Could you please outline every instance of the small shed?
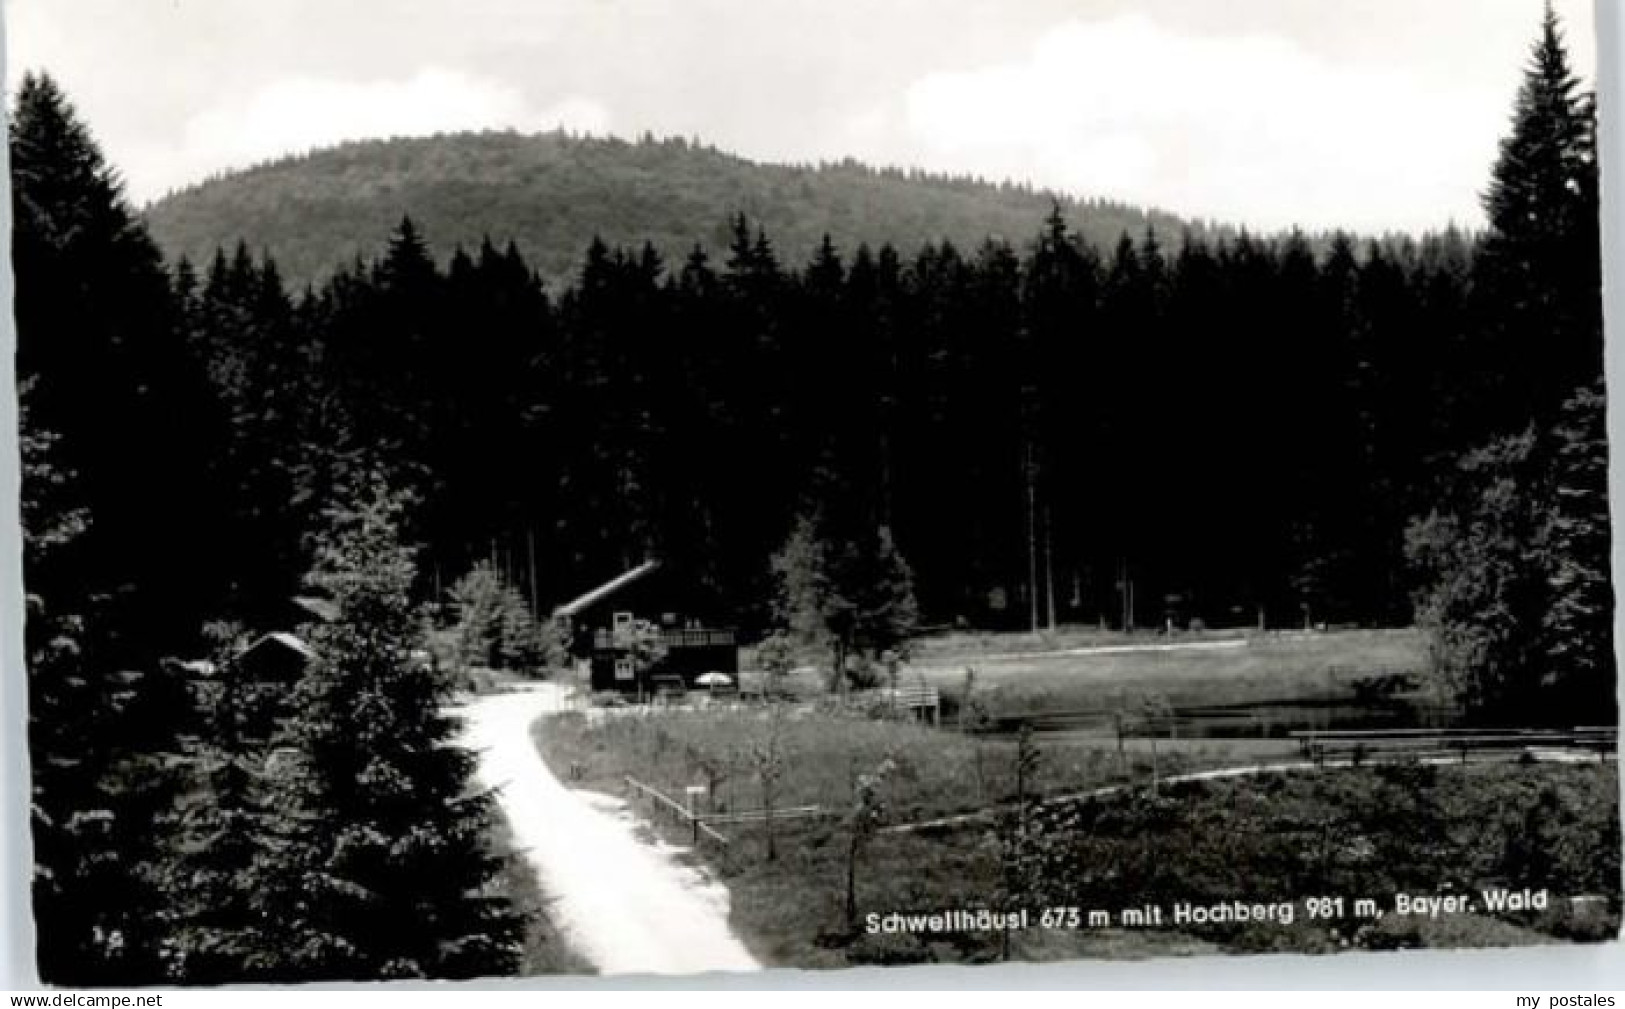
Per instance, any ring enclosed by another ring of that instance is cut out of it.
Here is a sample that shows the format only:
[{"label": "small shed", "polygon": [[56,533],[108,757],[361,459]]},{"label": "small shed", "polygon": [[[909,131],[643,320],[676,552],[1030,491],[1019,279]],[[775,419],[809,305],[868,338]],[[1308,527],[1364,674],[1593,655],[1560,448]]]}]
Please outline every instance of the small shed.
[{"label": "small shed", "polygon": [[232,673],[253,684],[274,687],[289,687],[298,682],[305,669],[316,657],[316,653],[303,639],[289,632],[272,632],[259,637],[231,659],[230,668]]},{"label": "small shed", "polygon": [[235,655],[222,671],[225,676],[236,677],[244,697],[247,734],[269,739],[277,724],[292,713],[294,690],[310,663],[317,657],[310,645],[298,636],[288,632],[273,632],[261,636]]}]

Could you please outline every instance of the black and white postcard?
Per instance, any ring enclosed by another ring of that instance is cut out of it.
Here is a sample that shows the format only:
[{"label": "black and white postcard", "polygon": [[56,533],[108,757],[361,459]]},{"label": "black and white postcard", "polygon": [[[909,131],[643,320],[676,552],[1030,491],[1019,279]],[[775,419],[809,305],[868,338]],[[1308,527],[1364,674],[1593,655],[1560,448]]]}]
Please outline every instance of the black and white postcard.
[{"label": "black and white postcard", "polygon": [[1617,938],[1621,916],[1616,674],[1604,382],[1594,11],[1586,0],[876,0],[11,0],[5,7],[35,927],[39,978],[54,986],[169,986],[1105,960],[1599,943]]}]

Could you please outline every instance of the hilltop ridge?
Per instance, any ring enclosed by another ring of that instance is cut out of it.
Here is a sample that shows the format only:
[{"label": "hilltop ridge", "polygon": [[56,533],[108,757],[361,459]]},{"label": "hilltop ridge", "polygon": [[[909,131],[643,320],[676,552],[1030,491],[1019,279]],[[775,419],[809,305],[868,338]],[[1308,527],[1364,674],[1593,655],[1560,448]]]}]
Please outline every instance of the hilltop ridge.
[{"label": "hilltop ridge", "polygon": [[481,132],[403,139],[356,141],[219,175],[163,197],[145,210],[152,232],[168,254],[200,261],[240,241],[271,253],[286,277],[298,286],[319,280],[341,265],[374,254],[403,215],[413,216],[439,256],[489,237],[500,245],[513,240],[542,275],[553,282],[570,279],[595,234],[613,245],[651,243],[673,263],[699,242],[715,259],[725,246],[729,218],[740,211],[762,226],[786,263],[804,262],[826,232],[843,248],[890,242],[906,253],[937,240],[972,249],[992,235],[1021,246],[1037,233],[1053,202],[1059,202],[1076,231],[1105,248],[1124,232],[1210,230],[1170,214],[1102,200],[1083,200],[1029,186],[866,166],[851,159],[816,165],[763,164],[684,139],[585,138],[551,133]]}]

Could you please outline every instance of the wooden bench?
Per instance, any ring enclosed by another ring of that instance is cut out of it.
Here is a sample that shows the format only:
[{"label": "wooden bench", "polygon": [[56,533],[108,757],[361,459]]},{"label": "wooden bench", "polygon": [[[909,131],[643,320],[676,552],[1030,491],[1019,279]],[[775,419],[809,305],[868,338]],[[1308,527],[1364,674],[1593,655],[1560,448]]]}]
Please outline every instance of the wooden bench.
[{"label": "wooden bench", "polygon": [[934,686],[922,684],[911,686],[904,686],[884,693],[894,710],[918,714],[934,726],[939,723],[941,703],[939,690]]}]

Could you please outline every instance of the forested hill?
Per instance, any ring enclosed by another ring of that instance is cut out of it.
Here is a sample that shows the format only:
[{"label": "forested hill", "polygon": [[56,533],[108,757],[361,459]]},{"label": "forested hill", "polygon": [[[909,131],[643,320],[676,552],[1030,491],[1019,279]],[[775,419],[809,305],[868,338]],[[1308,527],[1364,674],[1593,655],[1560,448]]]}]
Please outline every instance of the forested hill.
[{"label": "forested hill", "polygon": [[[697,241],[712,249],[727,247],[727,219],[741,211],[762,225],[792,264],[808,258],[826,232],[848,247],[889,242],[906,251],[944,239],[969,250],[993,235],[1021,244],[1037,234],[1055,196],[1029,187],[864,166],[850,160],[816,167],[760,164],[680,139],[641,141],[489,132],[353,143],[221,176],[168,196],[148,209],[151,231],[168,254],[202,262],[241,240],[269,252],[294,285],[320,280],[360,255],[370,256],[406,213],[420,224],[442,259],[458,244],[473,248],[487,235],[500,246],[512,239],[546,279],[570,279],[595,233],[612,245],[652,243],[670,262],[679,261]],[[1103,201],[1059,198],[1068,220],[1091,243],[1108,248],[1125,230],[1139,235],[1149,225],[1170,236],[1191,225],[1176,217]]]}]

